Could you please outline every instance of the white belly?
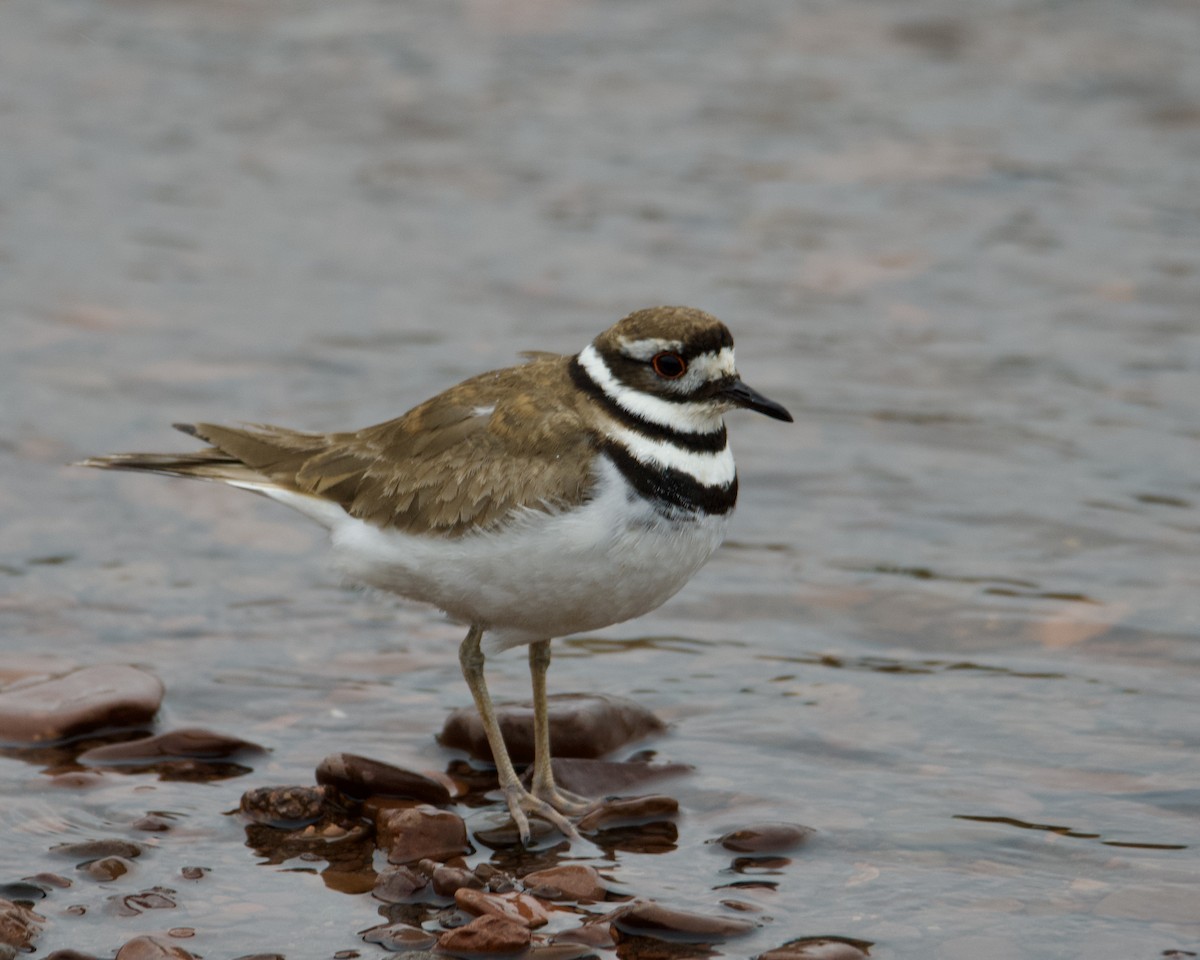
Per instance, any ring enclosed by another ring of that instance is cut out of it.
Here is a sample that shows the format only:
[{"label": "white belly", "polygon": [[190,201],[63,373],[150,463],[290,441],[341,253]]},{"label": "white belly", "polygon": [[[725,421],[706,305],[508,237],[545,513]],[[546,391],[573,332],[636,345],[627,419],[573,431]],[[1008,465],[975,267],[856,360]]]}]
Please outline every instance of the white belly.
[{"label": "white belly", "polygon": [[482,625],[488,632],[484,646],[492,651],[533,641],[601,628],[649,612],[678,591],[724,540],[729,516],[666,517],[632,492],[615,467],[602,458],[595,497],[579,509],[552,514],[532,510],[502,530],[450,539],[383,530],[326,507],[297,502],[296,494],[276,497],[330,526],[336,564],[348,575],[364,583],[440,607],[457,621]]}]

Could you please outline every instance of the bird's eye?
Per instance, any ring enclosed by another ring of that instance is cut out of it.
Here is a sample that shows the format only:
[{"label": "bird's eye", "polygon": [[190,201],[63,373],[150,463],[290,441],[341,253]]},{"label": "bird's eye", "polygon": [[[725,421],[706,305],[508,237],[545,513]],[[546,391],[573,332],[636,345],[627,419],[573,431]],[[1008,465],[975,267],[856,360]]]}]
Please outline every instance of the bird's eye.
[{"label": "bird's eye", "polygon": [[686,360],[678,354],[673,352],[663,352],[654,356],[651,361],[652,368],[656,374],[665,379],[674,380],[683,376],[687,370]]}]

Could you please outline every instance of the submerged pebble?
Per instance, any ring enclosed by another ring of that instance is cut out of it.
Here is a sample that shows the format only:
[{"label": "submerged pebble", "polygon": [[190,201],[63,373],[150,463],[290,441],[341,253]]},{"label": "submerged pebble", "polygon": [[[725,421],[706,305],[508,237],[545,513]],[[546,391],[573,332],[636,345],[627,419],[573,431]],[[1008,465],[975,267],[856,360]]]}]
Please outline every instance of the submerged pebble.
[{"label": "submerged pebble", "polygon": [[798,824],[782,822],[765,822],[746,826],[724,834],[717,842],[730,851],[741,853],[757,853],[776,854],[791,851],[805,843],[815,832],[812,828]]},{"label": "submerged pebble", "polygon": [[255,787],[242,795],[239,811],[256,822],[265,824],[294,825],[314,822],[323,816],[328,793],[326,787],[297,786]]},{"label": "submerged pebble", "polygon": [[476,916],[498,916],[534,930],[549,922],[549,913],[534,896],[522,892],[496,893],[463,887],[455,892],[455,901],[458,907],[466,912]]},{"label": "submerged pebble", "polygon": [[104,665],[83,668],[51,679],[25,683],[0,690],[0,741],[31,744],[63,739],[114,727],[127,727],[149,722],[159,710],[164,692],[163,684],[156,676],[138,668],[124,665]]},{"label": "submerged pebble", "polygon": [[145,935],[134,938],[123,945],[116,955],[116,960],[196,960],[195,955],[181,947],[163,938]]},{"label": "submerged pebble", "polygon": [[623,933],[682,942],[703,943],[714,942],[746,934],[755,929],[757,925],[752,921],[738,917],[727,917],[696,913],[670,908],[653,901],[637,901],[612,913],[613,924]]},{"label": "submerged pebble", "polygon": [[[570,693],[550,696],[548,700],[548,716],[553,756],[563,758],[598,758],[630,742],[664,731],[665,726],[653,713],[635,702],[619,697],[594,694]],[[511,757],[515,763],[527,763],[533,760],[533,703],[500,704],[497,708],[497,718]],[[477,759],[489,761],[493,758],[477,711],[472,707],[454,710],[447,719],[439,739],[445,747],[465,750]]]},{"label": "submerged pebble", "polygon": [[426,950],[435,946],[438,941],[436,936],[410,924],[402,923],[394,923],[367,929],[362,935],[365,942],[375,944],[393,952],[406,952],[418,950]]},{"label": "submerged pebble", "polygon": [[260,745],[238,738],[200,728],[185,728],[143,738],[99,746],[86,751],[77,758],[80,763],[100,766],[113,765],[144,765],[168,759],[199,759],[203,760],[226,759],[245,754],[261,754],[266,751]]},{"label": "submerged pebble", "polygon": [[589,833],[618,826],[625,826],[639,824],[671,817],[678,812],[678,800],[664,795],[648,795],[639,797],[619,798],[605,801],[580,819],[576,826],[581,833]]},{"label": "submerged pebble", "polygon": [[759,955],[757,960],[863,960],[869,956],[871,942],[837,937],[815,937],[794,940]]}]

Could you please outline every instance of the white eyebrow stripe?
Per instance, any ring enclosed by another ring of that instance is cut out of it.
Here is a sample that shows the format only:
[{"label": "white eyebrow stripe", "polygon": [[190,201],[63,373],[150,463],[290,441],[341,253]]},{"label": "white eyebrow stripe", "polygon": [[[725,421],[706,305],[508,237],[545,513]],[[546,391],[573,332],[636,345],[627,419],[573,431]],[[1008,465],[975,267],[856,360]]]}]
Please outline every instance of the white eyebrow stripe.
[{"label": "white eyebrow stripe", "polygon": [[579,364],[595,384],[620,407],[629,413],[663,427],[684,433],[710,433],[720,428],[723,422],[720,410],[709,404],[690,402],[670,402],[626,386],[616,379],[593,345],[588,345],[578,355]]},{"label": "white eyebrow stripe", "polygon": [[681,353],[683,349],[682,341],[659,338],[643,338],[632,340],[622,338],[620,342],[622,353],[634,359],[648,361],[655,355],[662,352],[674,352]]},{"label": "white eyebrow stripe", "polygon": [[712,487],[726,487],[734,481],[736,473],[732,452],[728,445],[716,452],[701,452],[686,450],[665,440],[652,439],[621,425],[615,425],[607,431],[611,438],[624,446],[629,453],[642,464],[686,473],[702,485]]}]

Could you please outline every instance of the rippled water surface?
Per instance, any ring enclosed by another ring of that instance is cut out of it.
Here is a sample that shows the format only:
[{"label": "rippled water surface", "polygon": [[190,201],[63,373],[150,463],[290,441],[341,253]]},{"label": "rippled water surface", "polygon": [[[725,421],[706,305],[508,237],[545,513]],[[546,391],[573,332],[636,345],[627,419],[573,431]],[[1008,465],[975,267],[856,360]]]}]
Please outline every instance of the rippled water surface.
[{"label": "rippled water surface", "polygon": [[[8,749],[0,757],[0,884],[48,870],[75,880],[36,905],[47,921],[38,954],[70,946],[109,956],[135,933],[172,929],[204,957],[383,955],[358,932],[380,922],[375,900],[322,879],[319,860],[262,865],[230,811],[250,786],[309,782],[321,756],[343,750],[437,771],[456,758],[433,740],[448,710],[470,701],[453,653],[461,632],[433,612],[345,588],[321,561],[321,532],[269,502],[197,483],[86,472],[63,465],[91,453],[188,447],[172,420],[255,420],[323,430],[384,420],[449,384],[534,348],[572,352],[630,309],[680,301],[714,311],[734,328],[743,376],[796,413],[795,425],[732,416],[743,494],[730,542],[675,600],[641,620],[556,644],[551,690],[621,692],[658,712],[670,732],[638,747],[695,770],[662,786],[682,804],[672,849],[617,853],[605,870],[628,893],[715,914],[729,898],[760,907],[758,932],[713,950],[746,958],[796,937],[829,934],[873,942],[872,957],[1131,959],[1200,952],[1200,426],[1200,16],[1183,0],[1056,2],[565,3],[546,0],[385,3],[9,0],[0,32],[0,465],[0,647],[8,664],[141,664],[168,689],[157,730],[203,725],[268,746],[242,775],[200,784],[118,772],[63,779],[64,753]],[[149,810],[174,822],[125,878],[91,881],[48,851],[63,841],[123,835]],[[741,863],[706,840],[761,819],[806,823],[818,834],[787,863]],[[524,656],[498,657],[490,671],[497,697],[525,696]],[[172,905],[122,911],[122,898],[158,887]]]}]

